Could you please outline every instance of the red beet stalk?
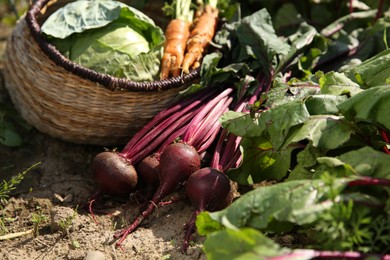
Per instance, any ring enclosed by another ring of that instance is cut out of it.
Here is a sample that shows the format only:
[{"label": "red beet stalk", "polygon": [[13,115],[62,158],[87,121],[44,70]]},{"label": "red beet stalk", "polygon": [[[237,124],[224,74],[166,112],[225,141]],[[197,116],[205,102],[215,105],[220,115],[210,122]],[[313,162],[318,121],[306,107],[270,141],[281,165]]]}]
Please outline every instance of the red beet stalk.
[{"label": "red beet stalk", "polygon": [[348,184],[349,187],[358,186],[383,186],[387,187],[390,186],[390,180],[388,179],[379,178],[375,178],[367,176],[362,176],[354,180],[350,181]]},{"label": "red beet stalk", "polygon": [[232,88],[228,88],[225,90],[213,100],[208,103],[191,121],[186,131],[183,135],[183,141],[193,146],[198,152],[200,154],[206,150],[214,140],[221,128],[219,121],[220,116],[227,111],[233,99],[230,95],[234,92]]}]

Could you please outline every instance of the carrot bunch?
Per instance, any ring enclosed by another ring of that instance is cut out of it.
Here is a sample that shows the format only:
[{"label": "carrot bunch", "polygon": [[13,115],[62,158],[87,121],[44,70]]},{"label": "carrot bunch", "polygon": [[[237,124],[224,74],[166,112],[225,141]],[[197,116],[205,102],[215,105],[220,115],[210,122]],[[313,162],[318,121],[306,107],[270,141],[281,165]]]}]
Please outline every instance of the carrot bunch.
[{"label": "carrot bunch", "polygon": [[190,68],[194,69],[200,66],[200,61],[202,57],[205,50],[212,40],[216,31],[218,19],[218,10],[216,6],[217,1],[213,1],[213,4],[209,3],[201,7],[202,10],[198,12],[199,16],[195,20],[195,26],[191,31],[189,40],[187,41],[186,52],[183,62],[182,69],[184,73],[188,73]]},{"label": "carrot bunch", "polygon": [[167,26],[165,33],[164,53],[161,64],[161,79],[165,79],[171,76],[179,76],[180,74],[182,62],[183,62],[186,45],[188,39],[190,34],[190,27],[192,23],[193,17],[193,12],[190,7],[191,5],[191,0],[176,0],[173,4],[175,8],[174,20],[173,18]]},{"label": "carrot bunch", "polygon": [[161,75],[161,79],[165,79],[171,76],[178,76],[182,73],[188,73],[190,69],[195,69],[200,66],[200,61],[207,47],[210,43],[215,34],[218,20],[217,0],[210,0],[205,3],[200,4],[195,16],[195,20],[193,17],[193,13],[190,9],[191,0],[177,0],[175,6],[176,10],[175,19],[171,20],[168,25],[165,32],[166,41],[164,47],[164,54],[162,60]]}]

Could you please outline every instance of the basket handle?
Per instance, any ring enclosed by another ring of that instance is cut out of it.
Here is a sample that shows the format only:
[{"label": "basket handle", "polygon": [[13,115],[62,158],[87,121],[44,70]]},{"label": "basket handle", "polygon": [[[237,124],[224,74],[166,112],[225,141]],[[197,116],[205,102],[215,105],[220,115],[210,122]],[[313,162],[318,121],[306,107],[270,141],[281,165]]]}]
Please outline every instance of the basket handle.
[{"label": "basket handle", "polygon": [[47,42],[41,33],[41,28],[36,18],[42,9],[51,0],[37,0],[30,6],[26,14],[25,19],[32,35],[34,39],[40,47],[43,52],[53,61],[58,65],[75,74],[81,77],[98,83],[112,90],[124,89],[132,91],[151,91],[166,90],[181,87],[195,81],[199,77],[200,71],[198,70],[193,70],[189,73],[184,75],[156,81],[146,82],[139,82],[133,81],[123,78],[114,77],[107,74],[100,73],[79,65],[68,59],[63,55],[51,44]]}]

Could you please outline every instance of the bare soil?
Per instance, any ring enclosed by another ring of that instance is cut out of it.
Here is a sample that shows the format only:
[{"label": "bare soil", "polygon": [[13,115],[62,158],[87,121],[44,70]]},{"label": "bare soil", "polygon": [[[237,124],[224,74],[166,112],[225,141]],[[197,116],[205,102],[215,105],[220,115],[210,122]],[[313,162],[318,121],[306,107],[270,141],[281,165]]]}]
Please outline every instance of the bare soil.
[{"label": "bare soil", "polygon": [[[93,220],[86,206],[90,197],[95,192],[95,186],[91,178],[90,163],[93,157],[99,152],[103,151],[104,147],[73,144],[42,134],[33,128],[27,129],[18,129],[23,135],[23,146],[13,148],[0,145],[0,175],[3,180],[8,180],[13,176],[24,171],[36,163],[41,163],[29,171],[12,195],[0,216],[5,224],[0,235],[12,235],[22,231],[27,233],[15,238],[0,241],[0,259],[138,259],[205,259],[201,247],[202,237],[194,235],[194,242],[189,249],[187,255],[181,254],[180,249],[184,232],[183,227],[190,217],[193,208],[186,199],[173,204],[158,208],[152,216],[137,230],[128,236],[121,248],[116,247],[113,238],[114,233],[128,224],[135,218],[143,204],[135,199],[121,199],[106,197],[95,203],[97,225]],[[4,86],[3,69],[3,55],[6,47],[5,42],[8,35],[12,31],[12,27],[0,23],[0,104],[6,105],[12,108],[12,103]],[[41,220],[36,220],[37,216],[41,216]]]}]

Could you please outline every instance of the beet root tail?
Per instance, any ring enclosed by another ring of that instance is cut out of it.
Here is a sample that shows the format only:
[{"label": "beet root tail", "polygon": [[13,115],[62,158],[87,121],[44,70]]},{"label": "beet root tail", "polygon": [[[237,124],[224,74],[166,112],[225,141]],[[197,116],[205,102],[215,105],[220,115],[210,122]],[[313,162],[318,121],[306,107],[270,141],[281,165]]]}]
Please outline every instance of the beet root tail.
[{"label": "beet root tail", "polygon": [[194,211],[189,222],[187,223],[185,228],[186,230],[183,243],[181,248],[181,252],[184,254],[186,254],[191,240],[193,238],[191,238],[195,231],[195,222],[196,218],[199,213],[199,211],[195,210],[197,211]]},{"label": "beet root tail", "polygon": [[122,244],[129,234],[136,230],[146,217],[147,217],[152,213],[156,206],[157,205],[153,202],[151,202],[148,206],[133,222],[129,227],[120,231],[113,235],[115,239],[120,239],[116,242],[116,246],[120,248]]}]

